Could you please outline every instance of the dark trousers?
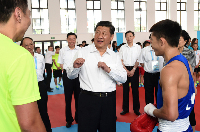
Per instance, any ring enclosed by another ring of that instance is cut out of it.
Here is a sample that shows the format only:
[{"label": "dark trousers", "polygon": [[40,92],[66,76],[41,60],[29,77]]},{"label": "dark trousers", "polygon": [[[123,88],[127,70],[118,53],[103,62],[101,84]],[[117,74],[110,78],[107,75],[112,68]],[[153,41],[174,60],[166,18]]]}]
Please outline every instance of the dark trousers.
[{"label": "dark trousers", "polygon": [[195,118],[194,107],[189,116],[190,125],[192,126],[196,126],[196,119]]},{"label": "dark trousers", "polygon": [[52,64],[45,63],[45,67],[47,74],[46,82],[47,88],[48,89],[50,89],[50,85],[52,76],[52,68],[51,70]]},{"label": "dark trousers", "polygon": [[45,85],[44,81],[40,81],[39,83],[38,81],[39,88],[41,99],[37,101],[39,111],[44,124],[47,132],[52,132],[51,125],[49,118],[48,112],[47,109],[47,100],[48,102],[47,88],[46,83]]},{"label": "dark trousers", "polygon": [[109,97],[98,97],[93,95],[89,95],[81,92],[80,94],[79,101],[79,112],[78,110],[79,117],[78,132],[97,132],[97,130],[100,132],[116,132],[116,95],[113,95]]},{"label": "dark trousers", "polygon": [[157,97],[158,85],[158,81],[160,76],[160,72],[155,73],[151,73],[145,72],[144,75],[144,80],[145,96],[145,100],[146,104],[150,103],[154,104],[154,88],[155,86],[155,91],[156,101],[157,103]]},{"label": "dark trousers", "polygon": [[[123,111],[129,111],[129,83],[131,82],[132,91],[133,99],[133,110],[135,111],[139,111],[140,107],[139,96],[139,89],[138,91],[139,85],[139,68],[136,68],[135,72],[133,76],[134,77],[128,77],[127,75],[127,80],[123,85]],[[133,66],[126,66],[127,70],[129,70],[129,71],[133,69]]]},{"label": "dark trousers", "polygon": [[78,124],[78,102],[80,91],[80,86],[79,79],[78,77],[72,80],[67,77],[66,70],[64,70],[63,73],[63,78],[64,92],[65,96],[66,110],[66,122],[73,122],[74,120],[72,116],[71,105],[72,98],[72,94],[74,93],[75,105],[75,120]]}]

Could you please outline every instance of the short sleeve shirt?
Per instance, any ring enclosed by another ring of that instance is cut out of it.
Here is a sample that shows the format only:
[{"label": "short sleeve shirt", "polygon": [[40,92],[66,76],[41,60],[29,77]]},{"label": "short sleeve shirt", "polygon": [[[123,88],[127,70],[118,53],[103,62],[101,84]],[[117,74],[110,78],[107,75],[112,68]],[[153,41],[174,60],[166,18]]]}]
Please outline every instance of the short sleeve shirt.
[{"label": "short sleeve shirt", "polygon": [[15,112],[14,105],[22,105],[36,101],[40,99],[40,95],[38,85],[37,78],[34,61],[33,58],[29,52],[22,47],[14,43],[11,39],[6,36],[2,34],[0,34],[0,46],[1,44],[0,52],[1,54],[0,59],[1,63],[0,68],[0,131],[3,132],[21,132],[20,127],[18,123],[17,117]]},{"label": "short sleeve shirt", "polygon": [[[60,65],[61,64],[57,63],[59,54],[54,53],[56,54],[52,56],[52,60],[55,59],[55,62],[58,67],[60,67]],[[54,63],[53,61],[53,64],[52,69],[56,69],[57,71],[57,68]]]}]

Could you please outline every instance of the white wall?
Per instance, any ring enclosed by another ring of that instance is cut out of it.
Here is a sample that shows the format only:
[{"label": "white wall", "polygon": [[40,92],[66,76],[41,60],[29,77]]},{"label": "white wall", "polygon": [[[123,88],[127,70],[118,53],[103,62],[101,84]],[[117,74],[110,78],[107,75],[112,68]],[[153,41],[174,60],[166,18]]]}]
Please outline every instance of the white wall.
[{"label": "white wall", "polygon": [[[60,10],[60,7],[59,0],[48,0],[50,27],[50,34],[46,34],[38,35],[32,34],[32,25],[30,26],[25,35],[31,37],[36,41],[51,40],[51,37],[55,37],[55,40],[66,40],[66,34],[61,34]],[[90,44],[93,37],[93,33],[88,33],[87,30],[87,17],[86,4],[86,0],[76,0],[75,4],[76,4],[77,29],[77,37],[78,35],[77,41],[79,44],[84,40],[85,40]],[[125,16],[126,30],[130,30],[134,31],[134,0],[125,0]],[[191,37],[192,38],[197,37],[197,34],[195,30],[194,32],[194,0],[188,0],[187,3],[187,30]],[[148,0],[147,3],[147,30],[155,23],[155,0]],[[102,20],[106,21],[111,21],[111,4],[112,3],[107,0],[101,0]],[[176,11],[177,9],[176,0],[168,0],[168,18],[176,21],[177,17],[177,13]],[[147,32],[135,32],[135,42],[142,42],[142,43],[149,38],[149,32],[147,31]],[[31,4],[30,1],[32,0],[28,0],[29,2],[29,9],[31,8]],[[123,34],[124,42],[126,42],[124,35]],[[113,40],[116,40],[116,34],[114,38]]]}]

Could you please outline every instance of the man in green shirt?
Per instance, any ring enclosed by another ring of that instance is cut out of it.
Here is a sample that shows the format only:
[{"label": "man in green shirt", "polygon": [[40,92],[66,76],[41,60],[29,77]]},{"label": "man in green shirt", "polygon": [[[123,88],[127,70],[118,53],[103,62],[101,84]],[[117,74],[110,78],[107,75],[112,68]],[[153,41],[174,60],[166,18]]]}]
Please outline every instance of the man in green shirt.
[{"label": "man in green shirt", "polygon": [[23,131],[45,132],[46,130],[42,121],[40,115],[37,104],[37,102],[40,98],[39,88],[38,88],[36,72],[34,62],[30,53],[22,47],[14,43],[21,40],[25,33],[31,22],[30,17],[30,11],[28,8],[28,4],[27,0],[1,0],[0,9],[0,51],[1,55],[0,58],[1,62],[0,69],[0,131],[3,132],[25,132]]},{"label": "man in green shirt", "polygon": [[[55,46],[56,52],[55,50],[55,55],[52,56],[53,64],[52,68],[53,70],[53,74],[54,80],[56,87],[56,89],[59,89],[58,84],[61,88],[62,86],[61,82],[60,84],[62,76],[62,71],[59,63],[57,63],[59,54],[60,48],[59,46]],[[59,77],[59,83],[57,83],[57,77]]]}]

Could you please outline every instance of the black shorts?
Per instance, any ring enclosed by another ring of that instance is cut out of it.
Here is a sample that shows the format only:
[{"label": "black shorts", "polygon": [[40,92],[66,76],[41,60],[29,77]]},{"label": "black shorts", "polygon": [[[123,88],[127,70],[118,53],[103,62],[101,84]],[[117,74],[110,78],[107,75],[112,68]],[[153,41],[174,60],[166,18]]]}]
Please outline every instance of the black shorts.
[{"label": "black shorts", "polygon": [[53,76],[54,78],[61,77],[62,77],[62,70],[60,69],[61,70],[57,70],[53,69]]},{"label": "black shorts", "polygon": [[195,67],[194,72],[198,73],[199,71],[200,73],[200,67],[196,68]]}]

